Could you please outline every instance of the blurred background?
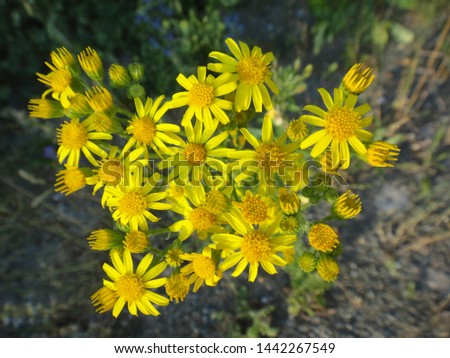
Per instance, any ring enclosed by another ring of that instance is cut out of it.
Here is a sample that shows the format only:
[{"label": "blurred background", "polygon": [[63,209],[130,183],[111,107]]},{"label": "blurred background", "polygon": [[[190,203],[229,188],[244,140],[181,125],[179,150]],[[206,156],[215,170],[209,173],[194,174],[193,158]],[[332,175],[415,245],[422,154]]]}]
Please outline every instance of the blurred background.
[{"label": "blurred background", "polygon": [[[449,57],[450,3],[446,0],[370,0],[364,1],[290,0],[270,1],[248,0],[160,0],[136,1],[0,0],[1,29],[0,86],[0,337],[450,337],[450,203]],[[201,289],[183,302],[163,308],[160,317],[131,317],[124,313],[116,320],[110,314],[98,315],[91,306],[89,296],[101,286],[103,255],[90,250],[85,239],[91,231],[112,225],[108,213],[99,208],[98,200],[87,190],[66,197],[54,192],[53,185],[57,169],[55,129],[60,121],[30,119],[26,107],[30,98],[39,98],[45,87],[36,80],[36,72],[46,73],[51,50],[64,45],[74,54],[91,45],[99,52],[105,64],[140,62],[145,65],[147,94],[153,97],[162,93],[169,95],[179,88],[175,80],[178,73],[193,74],[198,65],[206,65],[211,50],[226,51],[225,40],[229,36],[275,53],[274,73],[283,95],[275,100],[281,126],[300,115],[302,106],[312,103],[320,105],[316,89],[321,86],[331,90],[354,63],[363,62],[375,69],[375,82],[362,97],[373,106],[375,139],[387,139],[401,147],[400,159],[395,168],[376,169],[353,163],[346,177],[363,201],[364,209],[358,217],[337,227],[344,243],[344,252],[340,259],[341,276],[333,285],[326,285],[314,275],[304,275],[296,267],[288,268],[275,277],[262,274],[254,284],[247,283],[245,278],[233,279],[227,274],[217,287]]]}]

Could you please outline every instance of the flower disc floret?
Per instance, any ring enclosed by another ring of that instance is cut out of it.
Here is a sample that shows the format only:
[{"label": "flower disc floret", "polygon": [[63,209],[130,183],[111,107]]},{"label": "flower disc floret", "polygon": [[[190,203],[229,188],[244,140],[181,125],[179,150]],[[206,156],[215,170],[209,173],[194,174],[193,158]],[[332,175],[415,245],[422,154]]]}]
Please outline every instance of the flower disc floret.
[{"label": "flower disc floret", "polygon": [[312,247],[319,251],[326,252],[331,252],[336,248],[339,243],[338,236],[331,227],[325,224],[319,223],[313,225],[310,230],[308,234],[308,238],[310,243]]},{"label": "flower disc floret", "polygon": [[324,255],[319,258],[319,259],[317,263],[317,271],[324,281],[328,282],[332,282],[335,281],[339,274],[339,268],[338,264],[335,259],[325,255]]},{"label": "flower disc floret", "polygon": [[193,85],[189,92],[189,105],[201,108],[209,107],[213,102],[215,97],[214,94],[214,86],[204,83],[198,83]]},{"label": "flower disc floret", "polygon": [[189,143],[184,150],[184,154],[186,158],[187,161],[192,165],[196,166],[200,165],[206,161],[207,154],[207,150],[203,144],[193,143]]},{"label": "flower disc floret", "polygon": [[204,207],[197,207],[199,208],[194,208],[191,212],[189,216],[189,220],[191,221],[193,225],[195,230],[200,231],[207,231],[214,227],[217,223],[217,219],[216,215],[210,212]]},{"label": "flower disc floret", "polygon": [[241,246],[241,250],[243,255],[248,261],[251,265],[262,260],[267,260],[271,255],[273,250],[270,245],[270,242],[267,236],[260,232],[256,231],[244,235]]}]

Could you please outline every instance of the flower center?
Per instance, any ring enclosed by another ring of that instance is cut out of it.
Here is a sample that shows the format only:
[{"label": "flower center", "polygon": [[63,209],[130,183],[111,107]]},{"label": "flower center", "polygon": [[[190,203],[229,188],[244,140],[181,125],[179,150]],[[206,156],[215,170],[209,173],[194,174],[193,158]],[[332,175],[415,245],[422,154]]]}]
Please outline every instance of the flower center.
[{"label": "flower center", "polygon": [[183,261],[180,256],[183,252],[180,248],[172,248],[168,250],[165,256],[165,260],[168,264],[169,266],[174,267],[179,267],[182,263]]},{"label": "flower center", "polygon": [[118,185],[122,178],[124,173],[124,169],[121,161],[117,159],[105,159],[98,170],[98,175],[100,180],[104,182],[108,185]]},{"label": "flower center", "polygon": [[185,154],[186,160],[192,165],[196,165],[194,166],[200,165],[205,162],[207,154],[206,148],[201,144],[193,143],[189,143],[186,147],[184,151],[184,156]]},{"label": "flower center", "polygon": [[77,168],[73,167],[74,168],[69,168],[65,170],[64,177],[64,182],[68,189],[72,192],[76,191],[84,187],[86,183],[85,175],[84,175],[82,171]]},{"label": "flower center", "polygon": [[268,68],[266,64],[262,61],[262,56],[254,55],[246,56],[241,60],[240,60],[237,66],[237,72],[240,76],[240,79],[242,83],[253,85],[262,84],[268,74]]},{"label": "flower center", "polygon": [[260,167],[265,169],[278,168],[283,160],[283,153],[279,145],[273,144],[263,143],[256,151],[256,157],[259,163]]},{"label": "flower center", "polygon": [[183,301],[189,291],[189,281],[187,277],[183,275],[178,274],[172,276],[167,279],[166,286],[166,292],[170,298],[171,302],[174,298],[178,304],[179,300]]},{"label": "flower center", "polygon": [[346,107],[340,107],[338,108],[333,108],[326,114],[325,119],[326,123],[325,128],[330,135],[331,135],[333,139],[337,139],[339,141],[344,141],[354,136],[355,136],[355,131],[360,128],[359,122],[360,120],[360,115],[353,110]]},{"label": "flower center", "polygon": [[223,212],[227,208],[228,204],[226,197],[223,193],[218,190],[214,189],[212,190],[206,194],[206,204],[205,206],[208,211],[214,214],[219,214]]},{"label": "flower center", "polygon": [[152,119],[146,116],[139,118],[135,118],[132,122],[129,132],[138,142],[142,144],[149,145],[152,143],[154,138],[156,134],[156,126]]},{"label": "flower center", "polygon": [[66,122],[58,132],[58,137],[60,144],[67,148],[71,150],[80,149],[85,146],[88,140],[88,133],[86,128],[81,124],[77,122],[69,122],[71,123]]},{"label": "flower center", "polygon": [[207,231],[210,229],[215,225],[216,225],[217,221],[216,215],[210,212],[206,209],[202,207],[198,207],[198,208],[193,209],[189,216],[189,220],[191,221],[194,227],[197,231]]},{"label": "flower center", "polygon": [[215,265],[212,259],[203,255],[200,254],[196,255],[192,262],[193,264],[193,269],[195,274],[201,278],[208,280],[208,279],[213,280],[214,278],[215,273],[216,269]]},{"label": "flower center", "polygon": [[131,231],[126,234],[124,242],[124,248],[128,250],[132,253],[140,253],[144,251],[149,245],[149,240],[146,234],[140,231]]},{"label": "flower center", "polygon": [[138,191],[131,191],[126,193],[125,193],[124,197],[118,201],[118,208],[125,216],[130,217],[141,214],[145,211],[147,207],[147,203],[143,195]]},{"label": "flower center", "polygon": [[193,85],[189,92],[189,105],[195,107],[202,108],[209,107],[212,103],[215,98],[214,93],[214,87],[208,84],[202,83],[198,83]]},{"label": "flower center", "polygon": [[271,255],[272,251],[269,240],[265,235],[257,231],[244,235],[241,245],[241,251],[244,257],[252,264],[266,259]]},{"label": "flower center", "polygon": [[337,235],[331,227],[325,224],[318,223],[312,226],[308,234],[308,238],[311,245],[313,247],[317,250],[324,252],[328,252],[333,250],[339,243]]},{"label": "flower center", "polygon": [[257,224],[265,221],[268,217],[267,210],[268,212],[268,207],[260,197],[259,195],[255,196],[245,196],[243,202],[237,205],[240,207],[243,216],[245,220],[252,224]]},{"label": "flower center", "polygon": [[68,70],[64,69],[58,69],[58,70],[49,74],[48,77],[52,88],[57,91],[62,91],[67,88],[71,84],[72,80],[72,76]]},{"label": "flower center", "polygon": [[141,278],[133,274],[127,274],[122,276],[116,281],[115,285],[117,289],[117,294],[122,297],[128,302],[135,302],[139,300],[145,293],[144,285]]}]

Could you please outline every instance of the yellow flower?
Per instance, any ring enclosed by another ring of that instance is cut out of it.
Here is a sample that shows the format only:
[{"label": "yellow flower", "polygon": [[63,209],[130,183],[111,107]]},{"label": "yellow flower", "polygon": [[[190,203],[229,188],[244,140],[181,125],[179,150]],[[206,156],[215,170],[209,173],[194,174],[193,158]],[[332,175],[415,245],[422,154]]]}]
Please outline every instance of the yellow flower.
[{"label": "yellow flower", "polygon": [[54,99],[60,101],[62,106],[65,108],[67,108],[69,104],[69,98],[74,96],[75,92],[71,87],[76,86],[75,81],[71,73],[68,69],[62,68],[57,68],[50,64],[46,62],[46,64],[51,70],[51,72],[45,75],[43,74],[37,73],[38,79],[41,82],[50,87],[42,94],[42,98],[46,98],[47,94],[51,94]]},{"label": "yellow flower", "polygon": [[184,141],[176,135],[180,130],[178,125],[166,123],[158,123],[164,115],[168,108],[167,103],[160,107],[160,105],[164,99],[164,96],[160,96],[153,101],[150,97],[146,99],[145,106],[139,98],[134,99],[137,114],[130,122],[126,132],[132,136],[125,145],[122,152],[124,153],[130,150],[131,147],[136,146],[136,148],[144,148],[145,157],[148,158],[148,147],[152,148],[162,158],[162,153],[167,154],[171,153],[165,143],[177,145]]},{"label": "yellow flower", "polygon": [[358,63],[351,67],[351,69],[347,72],[342,81],[342,85],[348,93],[358,95],[362,93],[369,87],[373,80],[375,76],[372,72],[372,69],[369,67],[366,68],[362,63]]},{"label": "yellow flower", "polygon": [[[164,306],[168,305],[169,301],[166,297],[160,295],[149,290],[163,286],[166,282],[167,278],[155,278],[163,272],[167,265],[164,261],[149,269],[153,259],[153,254],[148,254],[142,258],[135,272],[131,254],[128,250],[124,250],[122,258],[118,252],[111,252],[112,267],[108,264],[103,264],[103,268],[110,280],[104,279],[103,282],[104,286],[115,293],[118,298],[112,309],[112,314],[116,319],[126,304],[131,315],[137,316],[138,310],[145,315],[152,315],[156,316],[160,314],[153,304]],[[106,310],[108,306],[104,304],[100,306]]]},{"label": "yellow flower", "polygon": [[334,202],[332,210],[339,217],[343,219],[349,219],[354,217],[360,213],[362,209],[361,201],[358,195],[353,193],[351,190],[348,190],[343,194]]},{"label": "yellow flower", "polygon": [[281,222],[280,223],[280,227],[282,231],[289,233],[293,233],[297,232],[300,227],[299,222],[296,216],[284,216]]},{"label": "yellow flower", "polygon": [[77,191],[82,189],[86,184],[86,176],[84,172],[78,168],[69,165],[65,165],[66,169],[62,170],[57,173],[57,177],[55,185],[55,191],[64,193],[65,195],[69,195]]},{"label": "yellow flower", "polygon": [[124,67],[118,64],[112,64],[110,67],[108,72],[111,84],[114,87],[126,87],[130,85],[131,81],[131,79],[127,69]]},{"label": "yellow flower", "polygon": [[111,134],[93,132],[88,129],[85,122],[80,123],[78,119],[73,119],[69,122],[65,121],[57,130],[57,134],[59,147],[57,153],[60,164],[67,158],[67,164],[78,168],[81,150],[91,164],[96,165],[96,161],[91,152],[103,158],[107,157],[107,153],[91,140],[111,140],[112,138]]},{"label": "yellow flower", "polygon": [[295,160],[299,159],[300,155],[293,152],[298,149],[298,143],[293,143],[285,144],[286,134],[283,134],[278,140],[274,140],[272,121],[270,117],[266,115],[263,120],[262,133],[262,140],[260,141],[245,128],[240,129],[241,132],[254,149],[252,150],[241,150],[227,153],[229,158],[239,159],[237,163],[232,169],[241,171],[235,178],[235,181],[239,183],[243,180],[251,178],[257,173],[259,176],[259,181],[260,189],[266,185],[273,186],[275,183],[275,173],[285,182],[293,180],[295,174],[292,172],[298,169],[294,164]]},{"label": "yellow flower", "polygon": [[181,268],[181,274],[186,276],[190,276],[188,281],[189,285],[194,283],[193,292],[197,292],[204,282],[208,286],[216,286],[218,282],[222,277],[222,273],[218,268],[217,270],[216,264],[212,258],[212,253],[211,248],[207,247],[203,249],[201,254],[197,253],[183,254],[182,259],[191,262],[185,266]]},{"label": "yellow flower", "polygon": [[180,274],[175,274],[171,276],[167,279],[166,286],[165,284],[166,293],[169,297],[171,301],[175,300],[178,305],[180,299],[182,302],[189,292],[190,286],[188,278],[184,275],[179,273]]},{"label": "yellow flower", "polygon": [[[111,146],[109,156],[98,161],[94,164],[93,175],[87,179],[87,185],[94,185],[93,191],[93,195],[104,186],[117,186],[124,180],[130,180],[129,176],[138,168],[144,168],[148,161],[142,159],[138,161],[138,159],[143,153],[144,149],[142,148],[134,150],[125,154],[118,154],[118,146]],[[108,194],[104,191],[102,198],[102,206],[104,207]]]},{"label": "yellow flower", "polygon": [[304,140],[307,137],[308,133],[308,129],[305,123],[299,118],[290,122],[286,130],[287,135],[289,139],[293,142],[300,142]]},{"label": "yellow flower", "polygon": [[145,251],[149,246],[150,245],[150,241],[147,235],[143,232],[135,230],[130,230],[125,236],[123,243],[124,248],[132,253],[141,253]]},{"label": "yellow flower", "polygon": [[180,256],[184,253],[181,248],[177,247],[170,247],[167,251],[166,255],[165,256],[165,260],[168,264],[169,266],[174,267],[180,267],[184,260]]},{"label": "yellow flower", "polygon": [[28,106],[30,118],[31,117],[41,118],[45,119],[54,118],[58,118],[64,116],[64,109],[58,101],[47,99],[30,99]]},{"label": "yellow flower", "polygon": [[249,265],[249,273],[248,280],[254,282],[257,276],[260,264],[266,272],[272,275],[277,273],[275,266],[284,266],[288,263],[278,255],[277,252],[285,253],[288,249],[292,248],[291,244],[296,240],[296,235],[287,235],[285,234],[277,236],[274,235],[280,224],[281,217],[272,222],[260,224],[256,230],[242,218],[238,216],[234,216],[233,220],[230,220],[230,224],[240,235],[221,233],[213,235],[212,239],[217,245],[217,249],[233,249],[237,251],[228,257],[219,265],[219,269],[224,271],[236,266],[232,276],[237,278]]},{"label": "yellow flower", "polygon": [[110,195],[107,199],[106,204],[113,212],[112,216],[114,220],[120,222],[122,225],[127,226],[132,230],[139,230],[148,231],[148,226],[147,219],[154,223],[160,219],[148,211],[148,209],[159,210],[167,210],[171,208],[171,204],[158,202],[166,197],[166,192],[152,192],[160,178],[157,172],[150,178],[144,181],[139,171],[135,171],[131,177],[128,183],[124,182],[115,187],[109,186],[104,189]]},{"label": "yellow flower", "polygon": [[222,222],[221,217],[218,215],[209,211],[206,205],[206,196],[204,188],[202,185],[197,186],[189,185],[184,188],[186,197],[192,205],[186,206],[172,206],[172,211],[176,212],[184,216],[185,218],[172,224],[169,228],[172,232],[179,232],[178,240],[183,241],[190,237],[195,230],[201,239],[205,239],[208,233],[217,232],[222,230],[220,226]]},{"label": "yellow flower", "polygon": [[278,94],[279,90],[277,86],[272,80],[272,74],[270,70],[270,63],[274,60],[274,56],[272,52],[262,54],[261,48],[256,46],[250,51],[248,45],[243,42],[239,41],[239,46],[233,39],[229,38],[225,42],[235,58],[223,53],[215,51],[210,53],[209,56],[220,61],[222,63],[212,63],[208,64],[208,69],[215,72],[228,73],[233,73],[228,81],[238,81],[238,85],[235,96],[235,108],[237,112],[249,109],[251,102],[253,102],[256,112],[262,112],[262,105],[267,110],[272,109],[272,103],[266,85],[270,88],[273,93]]},{"label": "yellow flower", "polygon": [[297,213],[300,209],[300,201],[298,196],[297,193],[289,191],[289,190],[285,188],[281,188],[279,191],[279,205],[282,213],[286,215],[292,215]]},{"label": "yellow flower", "polygon": [[299,257],[298,262],[299,267],[304,271],[308,273],[313,272],[316,268],[317,262],[316,257],[313,253],[305,252]]},{"label": "yellow flower", "polygon": [[393,164],[389,162],[394,162],[398,160],[398,156],[400,152],[400,150],[398,146],[385,142],[381,141],[377,141],[369,145],[365,159],[371,166],[378,167],[393,167]]},{"label": "yellow flower", "polygon": [[[258,195],[260,194],[253,195],[250,190],[246,190],[245,195],[241,197],[241,202],[232,201],[232,203],[235,207],[239,208],[243,218],[250,224],[259,224],[267,220],[274,218],[274,211],[275,209],[274,204],[269,197]],[[230,210],[230,214],[234,214],[234,210]]]},{"label": "yellow flower", "polygon": [[313,225],[308,233],[308,237],[310,245],[317,250],[324,252],[331,252],[338,246],[339,242],[337,235],[331,227],[325,224],[319,223]]},{"label": "yellow flower", "polygon": [[88,47],[82,51],[78,56],[78,60],[81,66],[85,72],[88,76],[90,78],[95,81],[100,81],[103,79],[104,73],[103,65],[101,60],[95,49],[90,48],[92,47]]},{"label": "yellow flower", "polygon": [[65,104],[66,115],[70,118],[79,118],[89,114],[93,112],[93,111],[88,102],[86,96],[80,93],[75,93],[75,95],[71,96]]},{"label": "yellow flower", "polygon": [[228,136],[228,132],[223,132],[213,137],[213,135],[219,122],[213,122],[213,127],[209,129],[204,127],[202,122],[196,121],[194,128],[189,121],[185,127],[185,130],[187,138],[187,142],[182,141],[179,146],[173,148],[174,154],[160,163],[160,169],[173,168],[168,177],[169,181],[178,178],[177,184],[198,183],[204,181],[210,185],[217,180],[225,181],[227,176],[223,175],[220,178],[211,174],[210,169],[224,173],[226,172],[226,165],[222,161],[216,158],[224,157],[234,149],[228,148],[217,148]]},{"label": "yellow flower", "polygon": [[113,108],[113,99],[111,94],[106,88],[99,86],[94,86],[85,93],[88,102],[91,108],[96,112],[110,112]]},{"label": "yellow flower", "polygon": [[205,202],[205,208],[210,212],[217,215],[224,213],[228,209],[229,205],[229,198],[224,192],[230,191],[226,189],[222,191],[218,189],[213,188],[208,192],[206,193]]},{"label": "yellow flower", "polygon": [[334,282],[339,274],[339,268],[338,264],[335,259],[325,255],[321,255],[317,263],[317,271],[322,278],[327,282]]},{"label": "yellow flower", "polygon": [[122,248],[123,235],[113,230],[107,229],[101,229],[99,230],[93,231],[87,239],[88,243],[92,250],[96,250],[105,251],[111,250],[115,248]]},{"label": "yellow flower", "polygon": [[303,108],[315,115],[302,115],[300,119],[310,124],[324,128],[315,132],[301,142],[301,150],[314,145],[310,155],[315,158],[322,153],[331,145],[332,159],[332,168],[336,167],[342,162],[342,169],[348,169],[350,162],[350,155],[348,143],[361,156],[365,155],[367,150],[361,140],[366,141],[370,140],[373,135],[362,128],[370,125],[372,121],[372,117],[362,118],[363,115],[370,111],[371,107],[367,104],[354,108],[358,97],[350,93],[344,102],[343,91],[340,89],[334,89],[334,100],[331,96],[325,89],[320,88],[319,92],[326,106],[328,111],[326,111],[314,105],[308,105]]},{"label": "yellow flower", "polygon": [[61,69],[67,69],[71,70],[76,73],[77,71],[77,65],[73,56],[65,47],[60,47],[62,48],[57,48],[56,50],[51,52],[50,56],[53,64],[56,68]]},{"label": "yellow flower", "polygon": [[177,81],[186,91],[177,93],[173,95],[173,99],[170,103],[170,107],[173,108],[188,106],[188,108],[183,116],[181,123],[183,127],[195,116],[197,120],[202,121],[207,129],[212,128],[212,122],[214,118],[226,125],[230,121],[224,110],[232,110],[232,102],[218,98],[235,90],[238,84],[233,81],[229,81],[231,75],[227,73],[223,74],[216,78],[211,75],[206,76],[206,67],[200,66],[197,71],[197,78],[193,75],[187,78],[182,74],[178,74]]}]

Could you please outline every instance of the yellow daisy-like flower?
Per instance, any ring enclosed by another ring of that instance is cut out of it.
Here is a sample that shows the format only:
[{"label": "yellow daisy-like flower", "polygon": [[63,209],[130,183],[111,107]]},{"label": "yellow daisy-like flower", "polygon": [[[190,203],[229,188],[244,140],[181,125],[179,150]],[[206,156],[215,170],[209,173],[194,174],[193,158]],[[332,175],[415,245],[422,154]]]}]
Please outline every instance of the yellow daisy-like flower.
[{"label": "yellow daisy-like flower", "polygon": [[300,200],[297,193],[289,191],[289,190],[285,188],[281,188],[279,191],[279,205],[281,210],[283,214],[288,215],[293,215],[297,213],[300,209],[300,204],[301,206]]},{"label": "yellow daisy-like flower", "polygon": [[372,69],[369,67],[365,67],[362,63],[358,63],[351,67],[351,69],[347,72],[342,81],[342,85],[348,93],[356,95],[363,93],[370,85],[372,83],[375,76],[372,72]]},{"label": "yellow daisy-like flower", "polygon": [[367,152],[364,158],[371,166],[378,167],[393,167],[393,164],[389,162],[394,162],[398,160],[400,149],[398,146],[385,142],[381,141],[377,141],[369,145]]},{"label": "yellow daisy-like flower", "polygon": [[253,102],[256,112],[262,112],[262,106],[269,111],[272,107],[272,102],[268,91],[266,85],[270,88],[273,93],[278,94],[279,90],[277,86],[272,80],[272,74],[270,68],[270,64],[274,59],[274,54],[270,52],[263,54],[260,48],[256,46],[250,51],[248,45],[243,42],[239,41],[239,46],[233,39],[229,38],[225,42],[235,58],[223,53],[215,51],[210,53],[209,56],[220,61],[222,63],[212,63],[208,64],[208,69],[215,72],[228,73],[233,73],[229,81],[238,81],[238,85],[235,96],[235,108],[237,112],[249,109],[251,102]]},{"label": "yellow daisy-like flower", "polygon": [[[178,147],[174,148],[174,152],[173,156],[164,160],[160,164],[161,168],[173,168],[168,177],[169,180],[173,180],[178,177],[177,184],[198,183],[204,181],[212,185],[212,183],[218,176],[213,177],[210,171],[210,167],[214,171],[218,171],[222,173],[226,173],[226,167],[225,163],[217,158],[226,157],[228,153],[234,151],[234,149],[226,148],[217,148],[228,136],[228,132],[223,132],[213,137],[213,135],[219,122],[213,122],[213,126],[209,129],[204,127],[202,122],[196,121],[194,128],[189,121],[185,127],[185,131],[187,138],[187,142],[182,141]],[[227,178],[223,175],[219,180],[226,181]]]},{"label": "yellow daisy-like flower", "polygon": [[[248,223],[253,224],[259,224],[270,219],[274,219],[274,214],[275,208],[274,204],[269,197],[263,196],[258,194],[254,195],[250,190],[246,190],[245,195],[241,197],[241,202],[232,201],[232,204],[239,209],[243,217]],[[235,211],[233,209],[228,213],[232,215]]]},{"label": "yellow daisy-like flower", "polygon": [[262,133],[262,140],[260,141],[245,128],[239,130],[254,149],[252,150],[243,150],[228,152],[227,156],[230,158],[239,159],[236,165],[232,166],[234,170],[239,170],[240,174],[235,177],[235,181],[239,183],[243,180],[251,178],[255,175],[255,170],[259,177],[259,181],[260,189],[269,186],[274,186],[276,173],[284,182],[294,180],[294,175],[293,170],[296,170],[295,161],[300,158],[300,155],[293,152],[298,149],[298,143],[293,143],[285,144],[286,134],[283,134],[278,140],[274,140],[272,121],[270,117],[266,115],[263,120]]},{"label": "yellow daisy-like flower", "polygon": [[158,202],[166,197],[167,192],[152,192],[160,178],[158,173],[153,174],[153,176],[144,182],[141,174],[137,171],[132,174],[130,183],[122,183],[115,187],[109,186],[104,189],[109,195],[106,204],[113,212],[112,216],[114,220],[119,222],[123,225],[127,226],[132,230],[137,230],[148,231],[148,226],[147,219],[154,223],[160,219],[148,211],[148,209],[159,210],[170,210],[171,204]]},{"label": "yellow daisy-like flower", "polygon": [[54,118],[58,118],[64,116],[65,113],[63,108],[59,101],[52,100],[48,99],[32,99],[29,101],[28,108],[30,117],[41,118],[45,119]]},{"label": "yellow daisy-like flower", "polygon": [[[205,202],[205,208],[210,212],[217,215],[224,213],[229,207],[229,200],[228,195],[230,190],[226,189],[222,191],[218,189],[213,188],[208,192],[206,193]],[[228,188],[231,189],[233,188]]]},{"label": "yellow daisy-like flower", "polygon": [[[128,250],[124,250],[122,258],[118,252],[111,252],[112,267],[108,263],[103,264],[103,269],[111,280],[103,279],[103,286],[114,292],[118,299],[112,308],[112,314],[116,319],[126,304],[131,315],[137,316],[138,310],[145,315],[151,315],[156,316],[160,314],[154,305],[165,306],[169,304],[169,299],[148,289],[154,289],[166,285],[167,278],[155,278],[163,272],[167,265],[164,261],[149,269],[153,259],[153,254],[147,254],[140,262],[135,272],[131,254]],[[103,299],[100,302],[104,312],[109,305],[102,304]],[[93,300],[94,305],[99,300]],[[100,298],[103,295],[99,294]]]},{"label": "yellow daisy-like flower", "polygon": [[318,260],[317,265],[317,271],[320,276],[327,282],[331,282],[335,281],[339,274],[339,268],[338,264],[334,258],[325,255],[321,255]]},{"label": "yellow daisy-like flower", "polygon": [[342,89],[334,89],[334,100],[331,96],[325,89],[319,88],[319,92],[328,111],[314,105],[308,105],[303,108],[315,115],[302,115],[300,119],[310,124],[324,128],[315,132],[301,142],[301,150],[314,145],[311,151],[311,156],[316,157],[322,153],[331,145],[332,159],[332,168],[336,167],[342,162],[342,169],[348,169],[350,162],[350,153],[348,144],[361,156],[365,155],[367,151],[366,147],[361,141],[367,141],[371,139],[373,134],[361,128],[367,127],[372,121],[372,117],[363,118],[364,115],[371,110],[370,106],[367,104],[354,108],[358,98],[356,95],[349,94],[345,102]]},{"label": "yellow daisy-like flower", "polygon": [[119,248],[119,249],[123,247],[122,242],[124,238],[122,234],[110,229],[102,229],[93,231],[87,239],[88,243],[92,250],[107,251],[111,250],[115,248]]},{"label": "yellow daisy-like flower", "polygon": [[89,104],[85,95],[80,93],[77,93],[69,98],[65,108],[66,114],[70,118],[78,118],[83,117],[93,112],[93,111]]},{"label": "yellow daisy-like flower", "polygon": [[236,266],[232,276],[237,278],[249,265],[249,273],[248,280],[254,282],[257,276],[260,264],[266,272],[272,275],[277,273],[275,266],[284,266],[288,263],[276,253],[283,252],[293,247],[291,245],[296,239],[296,235],[285,234],[274,236],[275,232],[278,228],[280,223],[281,216],[272,222],[260,224],[256,230],[242,218],[235,216],[229,223],[240,235],[222,233],[213,235],[212,239],[217,245],[217,249],[227,249],[231,248],[237,251],[228,257],[219,265],[219,269],[224,271]]},{"label": "yellow daisy-like flower", "polygon": [[179,232],[178,240],[183,241],[190,237],[195,230],[201,239],[206,239],[207,233],[218,232],[222,230],[220,226],[222,220],[220,216],[208,210],[206,203],[206,196],[204,188],[202,185],[197,186],[189,185],[184,188],[186,197],[192,205],[186,206],[172,206],[172,211],[176,212],[184,216],[184,219],[176,222],[168,228],[173,232]]},{"label": "yellow daisy-like flower", "polygon": [[348,190],[338,198],[334,203],[332,209],[335,214],[339,217],[343,219],[349,219],[354,217],[360,213],[362,209],[362,205],[359,196],[351,191],[352,190]]},{"label": "yellow daisy-like flower", "polygon": [[50,87],[42,94],[42,98],[46,98],[49,93],[56,100],[60,101],[62,106],[66,109],[69,105],[69,98],[74,96],[75,92],[71,87],[76,86],[75,82],[76,82],[71,73],[68,69],[64,68],[57,68],[50,64],[46,62],[46,64],[51,70],[51,72],[45,75],[43,74],[37,73],[38,79],[41,82]]},{"label": "yellow daisy-like flower", "polygon": [[166,286],[165,284],[166,293],[169,297],[171,301],[175,300],[177,304],[181,301],[186,297],[188,293],[190,288],[189,279],[184,275],[180,273],[179,274],[175,274],[171,276],[167,279]]},{"label": "yellow daisy-like flower", "polygon": [[230,121],[224,110],[231,110],[233,105],[230,101],[218,98],[235,90],[238,84],[233,81],[229,81],[231,74],[225,73],[216,78],[211,75],[206,76],[206,67],[200,66],[197,70],[197,78],[193,75],[187,78],[182,74],[178,74],[177,81],[186,91],[177,93],[173,95],[173,99],[170,103],[170,107],[173,108],[188,106],[188,108],[183,116],[181,123],[183,127],[195,116],[197,120],[202,121],[207,129],[212,128],[212,122],[214,118],[226,125]]},{"label": "yellow daisy-like flower", "polygon": [[113,108],[113,98],[110,92],[106,88],[99,86],[94,86],[85,93],[88,102],[91,108],[96,112],[102,112],[106,113],[110,112]]},{"label": "yellow daisy-like flower", "polygon": [[56,68],[61,69],[67,69],[72,70],[77,73],[76,68],[77,64],[76,63],[74,57],[65,47],[60,47],[62,48],[57,48],[56,50],[51,52],[50,56],[53,64]]},{"label": "yellow daisy-like flower", "polygon": [[[138,159],[143,153],[144,149],[140,148],[124,154],[118,154],[118,146],[111,146],[108,157],[97,161],[94,165],[93,174],[91,177],[87,178],[87,185],[94,185],[93,192],[93,196],[104,186],[118,186],[124,179],[130,180],[130,176],[134,170],[144,168],[148,160]],[[105,191],[104,191],[102,198],[102,204],[104,208],[108,195]]]},{"label": "yellow daisy-like flower", "polygon": [[339,244],[338,236],[330,226],[322,223],[318,223],[313,225],[310,230],[308,234],[309,244],[314,248],[319,251],[326,252],[332,252]]},{"label": "yellow daisy-like flower", "polygon": [[183,254],[182,258],[190,263],[181,268],[181,274],[189,277],[188,285],[194,283],[193,291],[195,294],[204,283],[208,286],[216,286],[218,282],[222,277],[222,272],[217,268],[216,264],[212,258],[212,252],[211,248],[207,247],[203,249],[202,254],[198,253]]},{"label": "yellow daisy-like flower", "polygon": [[165,256],[165,260],[168,264],[169,266],[174,267],[180,267],[184,260],[181,257],[182,253],[183,255],[184,253],[181,248],[177,247],[172,247],[167,250],[167,252]]},{"label": "yellow daisy-like flower", "polygon": [[317,261],[316,257],[313,253],[305,252],[299,257],[298,262],[299,267],[304,271],[308,273],[312,272],[316,269]]},{"label": "yellow daisy-like flower", "polygon": [[67,164],[74,167],[78,167],[80,158],[80,152],[82,152],[92,165],[96,165],[96,161],[91,152],[103,158],[107,158],[107,153],[91,140],[111,140],[112,138],[111,134],[94,132],[89,130],[84,122],[80,123],[78,119],[73,119],[69,122],[65,121],[57,131],[57,135],[59,147],[57,153],[60,164],[67,158]]},{"label": "yellow daisy-like flower", "polygon": [[88,47],[82,51],[77,57],[80,64],[83,69],[88,76],[90,78],[95,81],[100,81],[103,79],[104,73],[103,65],[99,55],[98,54],[95,49],[90,48],[92,47]]},{"label": "yellow daisy-like flower", "polygon": [[132,230],[127,233],[126,234],[123,243],[124,248],[132,253],[141,253],[143,252],[149,247],[150,243],[149,236],[148,238],[147,234],[141,231]]},{"label": "yellow daisy-like flower", "polygon": [[127,87],[131,84],[131,79],[127,69],[124,67],[118,64],[112,64],[109,69],[108,74],[109,74],[110,82],[113,87]]},{"label": "yellow daisy-like flower", "polygon": [[289,139],[293,142],[300,142],[304,140],[307,137],[308,133],[308,129],[305,123],[299,118],[297,118],[289,123],[288,127],[286,128],[286,132]]},{"label": "yellow daisy-like flower", "polygon": [[84,172],[79,168],[68,165],[65,165],[66,169],[62,170],[57,173],[57,177],[55,185],[55,191],[64,193],[65,195],[69,195],[77,191],[82,189],[86,184],[86,176]]},{"label": "yellow daisy-like flower", "polygon": [[144,105],[138,97],[134,99],[137,114],[130,122],[126,132],[132,136],[130,138],[123,148],[124,153],[128,151],[134,146],[137,148],[144,148],[146,157],[148,157],[148,148],[151,148],[162,158],[162,153],[167,154],[171,153],[166,144],[171,144],[178,145],[184,141],[174,133],[180,132],[180,127],[174,124],[164,123],[158,123],[164,115],[168,108],[167,104],[160,106],[165,97],[160,96],[154,100],[148,97]]}]

